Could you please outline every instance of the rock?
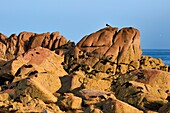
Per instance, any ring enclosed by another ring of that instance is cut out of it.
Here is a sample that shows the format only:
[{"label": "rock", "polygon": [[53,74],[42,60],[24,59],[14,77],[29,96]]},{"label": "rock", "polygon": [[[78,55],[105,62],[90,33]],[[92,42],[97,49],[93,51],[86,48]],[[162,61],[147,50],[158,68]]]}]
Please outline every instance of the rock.
[{"label": "rock", "polygon": [[16,53],[17,49],[16,47],[17,43],[17,35],[16,34],[12,34],[8,39],[7,37],[7,44],[6,57],[8,60],[14,59],[16,54],[18,53]]},{"label": "rock", "polygon": [[[50,34],[48,31],[47,33],[39,34],[35,34],[35,35],[32,39],[30,43],[31,43],[30,49],[33,49],[37,47],[41,47],[41,45],[46,46],[47,46],[47,44],[50,39]],[[44,44],[43,42],[44,40]]]},{"label": "rock", "polygon": [[[9,104],[6,108],[2,108],[4,109],[0,112],[4,112],[5,109],[6,111],[7,112],[30,112],[28,113],[33,112],[38,112],[38,113],[42,112],[55,113],[53,112],[58,113],[65,113],[63,112],[62,112],[58,106],[54,104],[46,104],[41,100],[37,98],[38,99],[33,99],[28,102],[27,104],[23,105],[21,104],[23,103],[17,102],[13,102]],[[1,107],[0,110],[2,109]]]},{"label": "rock", "polygon": [[5,34],[0,33],[0,42],[3,42],[5,45],[7,37],[8,36],[3,35]]},{"label": "rock", "polygon": [[17,36],[16,34],[12,34],[9,38],[4,35],[0,33],[0,58],[4,58],[10,60],[11,60],[22,54],[26,52],[30,49],[32,49],[38,47],[42,47],[47,48],[51,50],[56,50],[56,54],[57,52],[58,51],[62,51],[63,55],[64,54],[70,49],[75,46],[74,45],[73,42],[67,41],[67,39],[63,36],[60,35],[59,32],[54,32],[50,34],[49,32],[41,34],[38,34],[30,32],[22,32]]},{"label": "rock", "polygon": [[[89,36],[85,36],[77,45],[81,50],[85,50],[85,51],[97,54],[101,54],[107,56],[112,56],[113,61],[116,61],[117,58],[118,63],[126,63],[126,64],[134,60],[136,60],[140,59],[142,51],[141,52],[140,45],[140,40],[139,31],[133,28],[125,28],[121,29],[117,34],[117,28],[107,27],[105,28],[100,30],[95,33],[93,33],[90,35]],[[114,37],[116,38],[113,38]]]},{"label": "rock", "polygon": [[[12,60],[5,65],[1,67],[0,73],[1,77],[3,77],[9,79],[13,79],[14,75],[15,76],[21,79],[22,79],[22,76],[30,76],[28,75],[32,73],[30,72],[47,73],[55,74],[58,76],[62,76],[67,75],[67,74],[63,68],[61,64],[64,60],[62,56],[57,55],[53,52],[48,49],[42,48],[43,47],[38,47],[34,49],[32,49],[26,53],[17,57],[16,59]],[[14,81],[16,81],[15,79]]]},{"label": "rock", "polygon": [[3,35],[5,34],[0,33],[0,58],[6,58],[6,55],[5,57],[7,47],[6,46],[7,43],[6,42],[7,36]]},{"label": "rock", "polygon": [[40,46],[43,47],[48,48],[52,50],[54,50],[61,47],[62,46],[66,44],[67,44],[68,41],[67,41],[65,37],[59,35],[59,32],[53,32],[50,36],[50,34],[48,31],[47,33],[39,34],[35,34],[35,35],[30,42],[31,44],[30,48],[35,48]]},{"label": "rock", "polygon": [[49,48],[52,50],[57,49],[55,48],[59,48],[64,45],[67,44],[67,41],[65,37],[61,36],[60,36],[59,32],[53,32],[51,35],[52,37],[49,44]]},{"label": "rock", "polygon": [[5,44],[1,42],[0,43],[0,58],[5,59],[6,59],[6,52],[7,48]]},{"label": "rock", "polygon": [[83,83],[83,87],[87,89],[92,89],[104,91],[110,91],[111,85],[111,83],[112,81],[105,79],[107,80],[103,79],[100,79],[94,76],[91,77],[93,78],[86,78],[84,82]]},{"label": "rock", "polygon": [[61,64],[64,59],[61,56],[57,55],[49,50],[41,47],[36,48],[29,51],[23,55],[19,56],[15,59],[11,61],[4,66],[1,71],[1,77],[7,78],[10,77],[14,77],[13,83],[15,81],[17,85],[13,86],[16,91],[16,95],[15,99],[19,97],[22,101],[28,101],[30,100],[22,96],[27,97],[27,95],[30,95],[32,99],[33,98],[37,98],[37,97],[45,102],[56,102],[57,98],[52,94],[61,88],[61,83],[59,77],[62,76],[67,75]]},{"label": "rock", "polygon": [[93,107],[89,106],[91,107],[87,107],[84,112],[85,113],[103,113],[102,110],[98,109],[100,108],[95,108],[92,106]]},{"label": "rock", "polygon": [[[95,70],[106,73],[108,69],[112,69],[112,70],[116,71],[116,67],[115,67],[110,64],[111,63],[103,60],[101,60],[95,64]],[[114,71],[114,73],[115,73],[115,72]]]},{"label": "rock", "polygon": [[67,39],[58,32],[37,34],[30,32],[22,32],[17,36],[16,34],[12,34],[9,38],[0,33],[0,112],[32,112],[55,113],[115,113],[146,113],[169,112],[170,88],[170,73],[166,72],[170,70],[169,66],[165,66],[161,59],[148,56],[142,56],[142,51],[140,47],[140,34],[138,30],[131,27],[127,28],[123,28],[118,31],[118,29],[107,25],[107,27],[84,37],[75,46],[74,42],[67,41]]},{"label": "rock", "polygon": [[160,108],[158,112],[161,113],[169,113],[170,111],[170,102],[167,103]]},{"label": "rock", "polygon": [[92,47],[90,46],[94,47],[109,46],[113,45],[112,44],[112,40],[113,40],[112,38],[116,33],[118,29],[118,28],[107,27],[105,28],[100,30],[95,33],[90,34],[92,35],[86,36],[77,43],[78,47]]},{"label": "rock", "polygon": [[83,102],[85,106],[93,107],[89,109],[100,108],[102,107],[104,102],[110,98],[115,99],[116,99],[113,93],[111,92],[102,91],[90,89],[82,89],[84,90],[80,90],[79,96],[83,98]]},{"label": "rock", "polygon": [[82,72],[77,72],[73,74],[72,73],[69,77],[68,75],[61,77],[60,78],[62,86],[61,87],[58,91],[58,92],[63,93],[70,92],[74,92],[74,90],[81,88],[82,84],[83,84],[85,77],[84,73]]},{"label": "rock", "polygon": [[71,93],[68,93],[64,95],[62,100],[60,102],[61,107],[69,110],[70,109],[81,109],[82,105],[81,107],[82,101],[83,100],[79,97],[75,96]]},{"label": "rock", "polygon": [[159,112],[155,111],[147,110],[146,113],[157,113]]},{"label": "rock", "polygon": [[[128,104],[116,99],[116,98],[112,92],[101,91],[88,89],[84,89],[79,92],[81,93],[84,103],[84,104],[89,106],[85,111],[85,112],[94,111],[92,112],[107,113],[113,113],[111,112],[118,113],[132,113],[130,112],[137,113],[143,113],[143,112],[132,106],[128,105]],[[103,109],[100,109],[101,108]]]},{"label": "rock", "polygon": [[160,58],[153,58],[149,56],[142,56],[140,60],[140,67],[138,68],[143,69],[154,69],[167,71],[169,70],[164,70],[163,67],[165,66],[163,62]]},{"label": "rock", "polygon": [[0,58],[0,67],[6,64],[7,63],[7,59]]},{"label": "rock", "polygon": [[53,112],[58,113],[64,113],[64,112],[60,110],[59,106],[53,103],[49,103],[51,104],[47,104],[46,107],[47,105],[46,110],[43,111],[47,111],[50,112],[55,113]]},{"label": "rock", "polygon": [[38,98],[42,100],[47,103],[53,102],[57,102],[57,98],[52,94],[52,92],[45,87],[44,86],[44,85],[40,83],[33,78],[26,78],[28,79],[24,79],[20,81],[19,82],[15,89],[16,90],[16,94],[14,98],[21,98],[22,96],[25,97],[26,95],[30,95],[31,98]]},{"label": "rock", "polygon": [[117,100],[108,99],[103,105],[103,112],[106,113],[113,113],[111,112],[118,113],[143,113],[143,111],[139,110],[136,108],[128,104],[116,99]]},{"label": "rock", "polygon": [[136,70],[140,68],[140,61],[133,61],[129,64],[128,69],[130,71]]},{"label": "rock", "polygon": [[117,82],[116,91],[116,97],[121,100],[137,107],[144,110],[148,109],[153,110],[158,110],[163,104],[168,102],[167,99],[169,95],[170,87],[169,88],[170,84],[169,80],[170,78],[170,73],[162,71],[156,70],[137,70],[135,71],[130,73],[124,74],[126,75],[121,75]]},{"label": "rock", "polygon": [[0,102],[6,101],[10,100],[10,95],[7,93],[0,93]]},{"label": "rock", "polygon": [[17,56],[18,56],[28,51],[30,44],[29,46],[29,42],[31,39],[35,34],[31,32],[21,32],[18,36],[17,40],[18,40],[16,47],[17,47],[17,51],[16,52]]},{"label": "rock", "polygon": [[[141,57],[142,51],[140,47],[140,34],[138,30],[130,27],[131,28],[124,28],[118,31],[117,32],[118,28],[114,28],[110,26],[105,28],[104,28],[81,39],[73,50],[65,56],[65,63],[68,64],[67,70],[70,70],[70,72],[78,71],[76,69],[77,65],[84,66],[92,67],[92,69],[105,73],[108,73],[110,76],[119,73],[125,73],[139,68],[140,62],[137,61],[139,61]],[[135,64],[131,62],[136,61]],[[136,67],[134,69],[134,66],[138,66]]]},{"label": "rock", "polygon": [[[114,44],[109,49],[106,54],[106,56],[111,55],[113,55],[113,60],[116,59],[118,60],[118,63],[123,63],[128,64],[132,61],[140,59],[142,52],[140,46],[140,35],[139,31],[133,28],[124,28],[120,30],[113,41]],[[114,51],[119,52],[117,53],[113,53]]]},{"label": "rock", "polygon": [[[7,108],[8,113],[9,112],[13,111],[24,112],[24,109],[22,103],[18,102],[14,102],[9,104],[9,108]],[[35,111],[36,111],[36,110],[35,109]]]},{"label": "rock", "polygon": [[42,112],[46,107],[45,103],[41,100],[39,99],[34,99],[30,100],[26,105],[21,104],[23,103],[18,102],[14,102],[10,103],[7,109],[8,112],[15,112],[13,111],[18,112]]},{"label": "rock", "polygon": [[91,89],[105,91],[110,91],[111,89],[112,80],[110,79],[108,79],[108,75],[105,73],[96,73],[96,75],[88,74],[85,75],[85,73],[81,71],[78,71],[74,73],[69,76],[60,77],[61,82],[62,86],[58,91],[60,93],[64,93],[69,92],[76,93],[77,91],[85,88],[86,89]]},{"label": "rock", "polygon": [[103,96],[105,98],[111,98],[116,99],[116,98],[113,94],[112,92],[103,91],[91,89],[84,89],[80,90],[80,92],[79,96],[81,96],[81,97],[86,99],[89,100],[90,98],[101,97]]}]

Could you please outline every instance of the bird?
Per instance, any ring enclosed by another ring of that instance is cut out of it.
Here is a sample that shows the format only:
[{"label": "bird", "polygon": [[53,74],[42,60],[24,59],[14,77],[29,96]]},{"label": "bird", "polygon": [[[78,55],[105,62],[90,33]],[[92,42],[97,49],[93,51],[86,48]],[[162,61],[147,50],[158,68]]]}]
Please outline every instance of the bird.
[{"label": "bird", "polygon": [[106,24],[107,27],[112,27],[108,24]]}]

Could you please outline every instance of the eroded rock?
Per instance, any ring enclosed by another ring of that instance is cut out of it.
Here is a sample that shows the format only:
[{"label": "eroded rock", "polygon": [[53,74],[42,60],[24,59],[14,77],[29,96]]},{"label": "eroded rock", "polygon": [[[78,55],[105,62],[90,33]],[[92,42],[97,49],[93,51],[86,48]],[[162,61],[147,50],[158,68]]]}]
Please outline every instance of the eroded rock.
[{"label": "eroded rock", "polygon": [[158,110],[163,104],[168,102],[167,97],[168,99],[170,88],[170,84],[169,80],[170,78],[170,74],[167,72],[156,70],[136,70],[136,71],[123,75],[121,75],[119,79],[118,79],[116,91],[116,97],[121,100],[126,102],[137,107],[141,109],[145,109]]},{"label": "eroded rock", "polygon": [[167,112],[169,111],[170,81],[169,83],[170,76],[168,72],[164,72],[170,70],[168,66],[165,66],[161,59],[148,56],[142,56],[142,51],[140,47],[140,34],[138,30],[132,27],[119,29],[109,26],[84,37],[76,46],[74,42],[67,41],[65,37],[60,35],[59,32],[37,34],[30,32],[22,32],[17,36],[16,34],[12,34],[9,38],[0,33],[0,112],[22,112],[65,113],[120,113],[148,113]]},{"label": "eroded rock", "polygon": [[62,76],[67,75],[67,74],[63,68],[61,64],[62,63],[64,59],[61,56],[57,55],[53,52],[48,49],[43,48],[41,47],[37,47],[39,48],[32,49],[26,53],[17,57],[16,59],[10,61],[3,66],[1,68],[0,72],[0,76],[11,80],[12,79],[15,77],[17,77],[13,80],[16,81],[32,74],[33,73],[47,73],[56,74],[56,76]]}]

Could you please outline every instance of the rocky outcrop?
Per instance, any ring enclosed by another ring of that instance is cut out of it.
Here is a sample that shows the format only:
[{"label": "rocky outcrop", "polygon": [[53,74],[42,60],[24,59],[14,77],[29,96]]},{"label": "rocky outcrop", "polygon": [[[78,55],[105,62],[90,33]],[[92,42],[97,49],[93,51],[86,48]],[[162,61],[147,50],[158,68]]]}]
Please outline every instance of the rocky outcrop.
[{"label": "rocky outcrop", "polygon": [[124,28],[118,31],[118,28],[114,28],[110,26],[86,36],[78,42],[78,44],[69,52],[65,55],[65,69],[70,73],[74,72],[78,70],[82,70],[86,72],[87,73],[97,72],[101,72],[106,73],[111,76],[113,75],[117,75],[121,73],[123,74],[134,70],[141,69],[156,69],[161,70],[168,71],[168,67],[164,65],[164,64],[161,59],[149,57],[150,56],[142,56],[142,51],[140,47],[140,34],[138,30],[134,28],[128,27],[130,28]]},{"label": "rocky outcrop", "polygon": [[123,75],[121,75],[116,83],[117,83],[116,88],[116,97],[121,100],[137,107],[140,109],[146,110],[149,109],[153,110],[157,110],[164,104],[168,102],[170,87],[170,83],[169,81],[170,77],[170,73],[162,71],[156,70],[150,70],[146,69],[148,70],[137,70],[133,72]]},{"label": "rocky outcrop", "polygon": [[69,76],[65,75],[67,76],[60,77],[61,83],[62,83],[62,87],[58,90],[58,92],[63,93],[68,92],[72,92],[76,93],[78,90],[85,89],[90,89],[104,91],[111,91],[111,89],[112,79],[109,79],[107,74],[103,73],[97,73],[96,75],[90,74],[86,74],[81,71],[79,71],[74,73]]},{"label": "rocky outcrop", "polygon": [[42,48],[43,47],[38,47],[33,49],[32,49],[22,55],[21,55],[14,59],[6,63],[5,65],[1,66],[0,71],[0,77],[5,78],[9,80],[13,80],[14,82],[16,81],[24,78],[31,75],[33,73],[43,73],[56,74],[60,76],[62,76],[67,75],[67,74],[63,68],[61,64],[63,61],[64,60],[63,57],[56,54],[48,49]]},{"label": "rocky outcrop", "polygon": [[161,59],[148,56],[142,56],[142,51],[140,47],[140,34],[138,30],[132,27],[120,29],[109,26],[84,37],[75,46],[74,42],[67,41],[65,37],[61,36],[58,32],[38,34],[30,32],[21,32],[18,36],[15,34],[11,35],[9,38],[0,33],[0,112],[31,112],[54,113],[158,113],[169,112],[170,92],[170,82],[169,67],[164,65]]},{"label": "rocky outcrop", "polygon": [[56,54],[48,49],[42,48],[43,47],[38,47],[28,51],[28,52],[22,55],[11,61],[6,63],[6,65],[2,66],[0,72],[0,77],[5,79],[8,81],[13,82],[11,86],[9,82],[8,89],[12,88],[14,91],[13,97],[14,99],[18,99],[22,102],[24,103],[30,101],[30,99],[34,98],[38,98],[45,102],[49,103],[50,102],[57,102],[57,98],[52,94],[55,93],[61,87],[61,83],[59,77],[62,76],[67,75],[61,64],[64,59],[63,58],[63,57]]},{"label": "rocky outcrop", "polygon": [[[41,34],[38,34],[30,32],[22,32],[17,36],[16,34],[12,34],[8,39],[5,35],[1,34],[0,35],[0,57],[3,58],[10,60],[15,58],[20,55],[26,52],[30,49],[32,49],[38,47],[42,47],[47,48],[51,50],[56,50],[56,53],[61,54],[62,54],[69,48],[74,46],[74,43],[69,41],[63,36],[60,35],[59,32],[54,32],[50,34],[49,32]],[[61,52],[58,52],[59,51]]]},{"label": "rocky outcrop", "polygon": [[[11,104],[6,104],[2,101],[4,106],[5,105],[7,106],[3,108],[3,110],[7,109],[9,105],[13,105],[13,108],[7,110],[10,111],[15,110],[21,112],[25,110],[28,112],[31,112],[31,107],[34,107],[31,105],[29,105],[30,102],[35,104],[34,99],[38,99],[38,101],[40,101],[36,104],[39,105],[39,102],[43,104],[42,108],[37,108],[38,111],[34,110],[34,112],[39,112],[47,108],[46,104],[44,103],[53,103],[57,102],[58,98],[54,95],[55,92],[60,89],[61,85],[61,81],[60,81],[59,77],[63,76],[68,75],[61,64],[64,60],[64,57],[56,54],[48,49],[40,47],[35,47],[37,48],[32,49],[10,61],[6,62],[5,65],[1,66],[0,75],[1,78],[9,82],[7,84],[4,80],[4,82],[1,88],[2,90],[2,96],[7,94],[6,98],[4,98],[7,102],[11,102]],[[21,108],[21,109],[17,107],[18,106],[22,107]],[[19,101],[21,103],[16,103]]]},{"label": "rocky outcrop", "polygon": [[106,57],[110,58],[111,61],[119,64],[123,63],[124,64],[128,64],[132,61],[141,59],[140,58],[142,53],[140,46],[140,34],[138,30],[130,27],[131,28],[124,28],[118,31],[118,28],[107,27],[105,28],[100,30],[88,36],[85,36],[79,43],[78,41],[77,47],[81,48],[80,49],[80,50],[95,54],[101,57]]},{"label": "rocky outcrop", "polygon": [[88,89],[84,89],[86,90],[81,90],[80,92],[82,96],[84,99],[84,103],[87,107],[88,106],[85,110],[85,112],[89,113],[89,112],[93,111],[91,112],[112,113],[112,112],[119,113],[132,113],[130,112],[139,113],[143,113],[143,112],[119,100],[117,100],[113,93],[109,92],[94,90]]}]

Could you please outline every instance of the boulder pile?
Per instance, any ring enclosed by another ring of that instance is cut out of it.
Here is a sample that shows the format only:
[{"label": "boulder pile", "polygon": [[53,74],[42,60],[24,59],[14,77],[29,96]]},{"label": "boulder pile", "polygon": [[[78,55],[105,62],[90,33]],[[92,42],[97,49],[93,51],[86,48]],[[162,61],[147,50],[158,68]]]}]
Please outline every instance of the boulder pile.
[{"label": "boulder pile", "polygon": [[75,45],[75,43],[67,40],[64,36],[61,36],[58,32],[39,34],[28,32],[22,32],[17,36],[15,33],[8,37],[0,33],[0,112],[4,113],[9,112],[31,112],[54,113],[169,113],[170,109],[170,68],[164,64],[160,58],[153,58],[149,56],[142,56],[142,50],[140,46],[140,32],[136,29],[131,27],[120,29],[108,26],[100,30],[84,37]]}]

